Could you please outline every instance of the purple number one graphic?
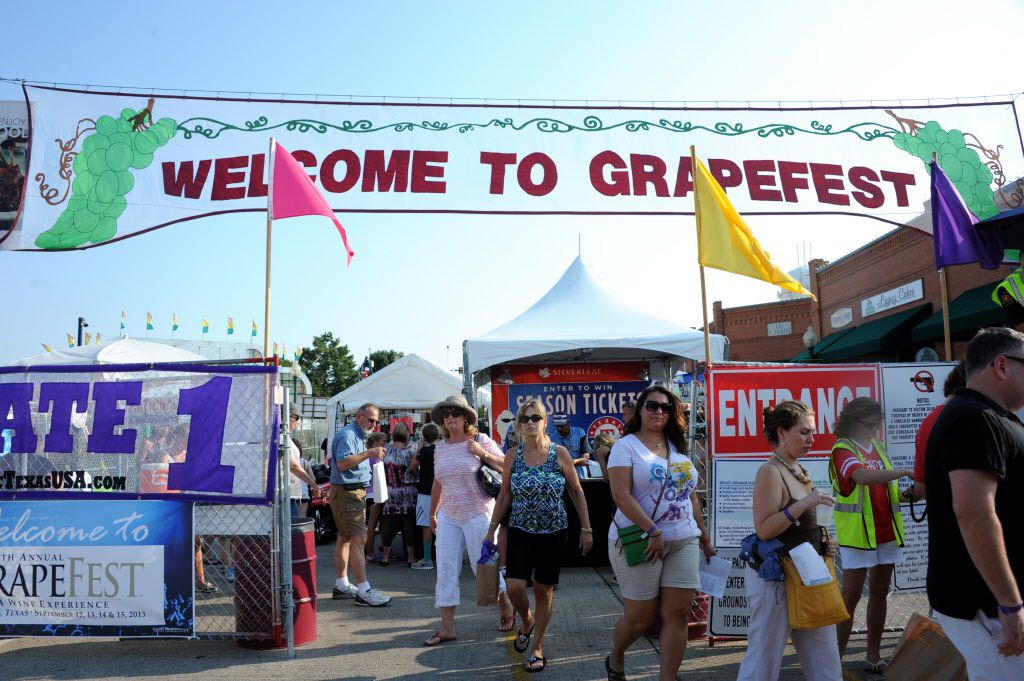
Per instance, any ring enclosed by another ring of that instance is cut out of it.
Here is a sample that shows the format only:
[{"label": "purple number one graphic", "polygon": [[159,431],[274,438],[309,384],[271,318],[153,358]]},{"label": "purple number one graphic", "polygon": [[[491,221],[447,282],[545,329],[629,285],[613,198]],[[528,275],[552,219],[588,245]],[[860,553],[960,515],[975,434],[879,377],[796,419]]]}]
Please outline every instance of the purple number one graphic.
[{"label": "purple number one graphic", "polygon": [[168,476],[168,489],[222,493],[231,493],[233,488],[234,466],[220,464],[220,460],[232,380],[227,377],[215,377],[203,385],[179,391],[178,415],[191,415],[185,460],[181,463],[170,463]]}]

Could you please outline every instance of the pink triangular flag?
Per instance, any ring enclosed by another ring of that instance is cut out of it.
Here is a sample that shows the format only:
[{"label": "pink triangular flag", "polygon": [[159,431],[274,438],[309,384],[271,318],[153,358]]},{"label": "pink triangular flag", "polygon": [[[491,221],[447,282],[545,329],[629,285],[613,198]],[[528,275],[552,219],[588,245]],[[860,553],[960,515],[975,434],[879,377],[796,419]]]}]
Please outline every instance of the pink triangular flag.
[{"label": "pink triangular flag", "polygon": [[324,197],[307,174],[306,170],[300,165],[288,151],[275,141],[274,146],[273,170],[270,192],[271,199],[270,204],[271,219],[280,219],[300,216],[319,215],[330,218],[334,223],[343,241],[349,265],[354,254],[348,243],[346,232]]}]

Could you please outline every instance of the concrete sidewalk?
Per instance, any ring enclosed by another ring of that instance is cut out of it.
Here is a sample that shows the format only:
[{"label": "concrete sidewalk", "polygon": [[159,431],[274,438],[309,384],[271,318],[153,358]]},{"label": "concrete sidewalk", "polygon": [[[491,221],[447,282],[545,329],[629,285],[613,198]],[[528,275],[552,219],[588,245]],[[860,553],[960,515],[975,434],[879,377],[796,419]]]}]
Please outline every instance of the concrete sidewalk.
[{"label": "concrete sidewalk", "polygon": [[[430,649],[421,644],[439,623],[433,605],[434,571],[414,571],[395,561],[386,568],[370,565],[370,578],[374,586],[395,596],[391,604],[382,608],[361,608],[348,601],[332,601],[329,596],[334,579],[330,545],[318,547],[319,640],[297,649],[294,661],[282,651],[249,651],[230,641],[63,639],[18,639],[0,642],[0,678],[24,680],[132,679],[213,680],[286,679],[290,681],[408,679],[509,679],[543,678],[573,681],[599,681],[606,678],[602,661],[609,650],[611,630],[622,610],[609,568],[574,568],[564,570],[555,597],[553,619],[544,644],[549,663],[541,676],[526,674],[522,668],[523,657],[512,649],[513,635],[497,632],[498,608],[476,608],[472,574],[466,565],[462,580],[464,606],[457,610],[458,640]],[[679,677],[699,681],[735,680],[746,642],[717,643],[713,648],[703,639],[689,644]],[[658,661],[657,640],[642,638],[628,651],[626,673],[630,680],[657,679]],[[864,637],[853,637],[847,657],[847,679],[881,679],[862,673]],[[789,646],[780,680],[803,679],[794,650]],[[888,633],[882,645],[887,656],[899,637]]]}]

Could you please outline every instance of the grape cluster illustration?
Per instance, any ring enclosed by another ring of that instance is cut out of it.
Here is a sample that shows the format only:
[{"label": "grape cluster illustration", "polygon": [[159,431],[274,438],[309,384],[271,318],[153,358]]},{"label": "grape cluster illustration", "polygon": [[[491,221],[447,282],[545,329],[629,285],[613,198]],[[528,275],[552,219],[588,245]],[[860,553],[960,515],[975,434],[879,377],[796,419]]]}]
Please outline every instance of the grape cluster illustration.
[{"label": "grape cluster illustration", "polygon": [[36,247],[47,249],[75,248],[88,243],[99,243],[110,240],[117,232],[117,221],[127,207],[125,196],[133,189],[135,179],[130,169],[142,170],[152,164],[154,151],[174,137],[177,131],[177,122],[170,118],[163,118],[153,123],[151,117],[152,99],[149,106],[138,110],[124,108],[119,117],[103,116],[96,120],[94,132],[85,138],[72,166],[74,177],[71,187],[72,193],[64,210],[51,228],[37,236]]},{"label": "grape cluster illustration", "polygon": [[893,135],[893,142],[900,149],[920,158],[927,166],[933,159],[933,153],[938,153],[938,164],[951,181],[969,209],[981,220],[1000,213],[994,202],[991,186],[993,174],[988,166],[984,163],[976,150],[968,146],[963,132],[955,129],[946,131],[936,121],[930,121],[910,132],[901,132]]}]

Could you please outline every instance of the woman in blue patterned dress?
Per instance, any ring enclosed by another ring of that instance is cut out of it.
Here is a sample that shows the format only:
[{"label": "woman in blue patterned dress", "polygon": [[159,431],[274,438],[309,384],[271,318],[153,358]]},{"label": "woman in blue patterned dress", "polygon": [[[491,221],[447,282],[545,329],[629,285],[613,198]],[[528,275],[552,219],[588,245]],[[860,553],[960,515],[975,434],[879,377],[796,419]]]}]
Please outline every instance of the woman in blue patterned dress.
[{"label": "woman in blue patterned dress", "polygon": [[[540,672],[547,666],[542,644],[551,616],[554,586],[558,583],[560,567],[567,541],[567,517],[563,497],[566,486],[581,522],[579,545],[585,555],[593,545],[593,534],[584,494],[568,450],[552,443],[546,432],[547,412],[540,400],[527,400],[518,409],[515,427],[521,442],[514,455],[505,457],[502,487],[494,508],[487,538],[493,542],[496,529],[510,507],[506,572],[507,593],[522,622],[514,644],[518,652],[525,653],[533,638],[532,651],[524,666],[526,672]],[[535,610],[531,613],[526,588],[529,579],[533,579]]]}]

